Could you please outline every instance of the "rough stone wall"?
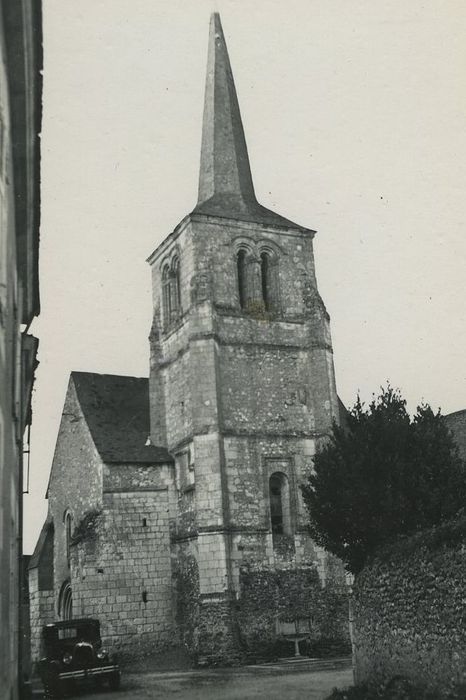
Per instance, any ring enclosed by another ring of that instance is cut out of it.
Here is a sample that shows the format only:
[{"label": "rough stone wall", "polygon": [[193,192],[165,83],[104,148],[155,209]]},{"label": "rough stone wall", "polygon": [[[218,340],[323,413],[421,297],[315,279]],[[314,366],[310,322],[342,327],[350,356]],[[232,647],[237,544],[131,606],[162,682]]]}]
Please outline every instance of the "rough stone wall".
[{"label": "rough stone wall", "polygon": [[173,592],[171,570],[169,526],[169,504],[168,489],[163,486],[138,486],[136,490],[129,491],[117,486],[110,492],[108,484],[101,511],[87,519],[86,526],[82,528],[72,549],[71,568],[72,572],[73,608],[78,616],[100,617],[104,643],[119,652],[120,660],[124,662],[141,655],[149,655],[178,644],[173,611]]},{"label": "rough stone wall", "polygon": [[[307,353],[292,348],[262,345],[244,345],[225,346],[220,359],[220,375],[219,384],[221,388],[224,429],[250,434],[255,432],[274,433],[290,432],[297,434],[310,434],[314,428],[312,404],[309,408],[310,399],[308,385],[312,380]],[[241,326],[236,333],[232,330],[239,341]]]},{"label": "rough stone wall", "polygon": [[33,664],[39,660],[43,654],[42,633],[42,626],[56,620],[55,609],[55,596],[53,587],[46,589],[41,589],[39,581],[39,568],[29,570],[30,624],[31,654],[31,659]]},{"label": "rough stone wall", "polygon": [[[181,642],[196,663],[211,663],[234,664],[241,660],[242,654],[234,603],[228,593],[224,569],[218,570],[216,575],[224,578],[219,583],[215,575],[215,565],[222,562],[204,557],[215,554],[215,539],[210,550],[201,542],[201,555],[199,556],[198,539],[179,540],[176,547],[176,556],[174,560],[174,574],[176,597],[177,622],[181,635]],[[205,587],[218,591],[210,594]],[[202,567],[209,569],[203,572]]]},{"label": "rough stone wall", "polygon": [[396,675],[403,675],[438,692],[438,698],[444,697],[451,686],[466,680],[466,620],[465,603],[466,519],[462,519],[419,535],[393,546],[385,551],[359,574],[354,585],[353,609],[357,680],[373,682],[384,681]]},{"label": "rough stone wall", "polygon": [[31,646],[31,659],[33,663],[37,661],[42,651],[42,638],[41,631],[43,625],[56,620],[55,594],[54,587],[54,534],[52,525],[46,523],[43,528],[46,532],[45,540],[34,567],[28,570],[29,606],[29,619]]},{"label": "rough stone wall", "polygon": [[272,568],[243,566],[240,575],[240,594],[237,606],[237,616],[242,644],[247,653],[266,657],[280,649],[281,654],[292,651],[292,643],[286,641],[279,633],[287,630],[287,626],[298,620],[308,623],[309,641],[311,645],[318,647],[323,645],[332,646],[341,653],[349,650],[348,603],[344,585],[322,588],[316,566],[280,568]]},{"label": "rough stone wall", "polygon": [[61,611],[58,608],[60,591],[63,585],[70,577],[66,548],[65,514],[68,510],[72,517],[72,531],[87,512],[102,509],[102,462],[93,442],[78,402],[72,378],[69,383],[55,450],[48,491],[49,513],[53,521],[55,534],[54,549],[54,572],[55,608],[57,619]]},{"label": "rough stone wall", "polygon": [[[153,320],[150,338],[150,377],[149,388],[151,419],[151,435],[153,444],[166,446],[175,444],[179,439],[179,435],[190,431],[190,422],[192,418],[192,409],[190,391],[186,384],[189,380],[189,372],[179,372],[176,377],[169,375],[169,369],[166,373],[159,371],[160,365],[167,361],[167,352],[162,352],[161,339],[162,333],[170,347],[170,355],[176,355],[181,349],[187,351],[186,327],[183,325],[191,304],[191,282],[194,273],[193,250],[190,226],[181,224],[176,234],[169,236],[159,249],[157,258],[151,265],[153,300]],[[178,256],[180,263],[179,267],[180,279],[180,308],[178,318],[169,323],[164,317],[162,306],[162,272],[164,267],[172,261],[173,256]],[[168,390],[178,393],[181,397],[171,402],[166,401]],[[170,413],[174,404],[178,407],[179,411],[174,420]]]}]

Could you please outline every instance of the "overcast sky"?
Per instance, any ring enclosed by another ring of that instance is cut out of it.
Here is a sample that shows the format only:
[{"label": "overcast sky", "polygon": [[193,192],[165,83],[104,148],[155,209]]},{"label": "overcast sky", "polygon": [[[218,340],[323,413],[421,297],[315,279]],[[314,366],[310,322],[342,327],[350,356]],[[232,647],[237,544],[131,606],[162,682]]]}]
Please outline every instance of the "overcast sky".
[{"label": "overcast sky", "polygon": [[209,17],[212,10],[220,10],[238,93],[258,201],[317,232],[315,250],[319,288],[331,316],[338,392],[345,404],[353,404],[358,389],[366,400],[387,380],[400,387],[412,410],[422,398],[447,413],[466,407],[465,225],[466,221],[466,86],[466,3],[462,0],[229,0],[214,2],[207,0],[44,0],[44,111],[42,135],[42,221],[40,259],[42,312],[31,328],[40,340],[32,435],[30,494],[25,501],[25,552],[31,552],[46,513],[45,493],[69,372],[75,370],[143,376],[148,374],[148,334],[151,322],[150,276],[146,258],[196,202]]}]

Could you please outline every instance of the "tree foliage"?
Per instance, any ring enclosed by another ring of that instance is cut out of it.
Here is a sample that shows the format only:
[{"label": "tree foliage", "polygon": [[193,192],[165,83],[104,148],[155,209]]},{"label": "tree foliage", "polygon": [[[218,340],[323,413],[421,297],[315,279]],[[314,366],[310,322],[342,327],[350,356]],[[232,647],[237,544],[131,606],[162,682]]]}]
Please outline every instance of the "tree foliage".
[{"label": "tree foliage", "polygon": [[398,538],[435,525],[454,516],[466,504],[466,466],[460,458],[452,436],[439,411],[435,414],[427,404],[420,405],[412,419],[407,412],[406,403],[399,391],[388,386],[366,407],[358,399],[341,427],[334,425],[333,435],[316,455],[313,473],[303,487],[303,496],[309,512],[311,535],[316,542],[342,559],[350,572],[358,573],[366,560],[376,549]]}]

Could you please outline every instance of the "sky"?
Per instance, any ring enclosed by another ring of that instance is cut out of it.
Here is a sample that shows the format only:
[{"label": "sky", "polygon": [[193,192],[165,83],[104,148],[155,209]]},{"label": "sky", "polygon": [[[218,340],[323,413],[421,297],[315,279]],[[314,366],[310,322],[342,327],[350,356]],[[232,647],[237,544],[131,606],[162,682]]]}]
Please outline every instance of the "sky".
[{"label": "sky", "polygon": [[358,391],[365,402],[388,381],[401,389],[411,411],[423,400],[446,413],[466,408],[466,315],[465,292],[466,246],[466,90],[464,81],[466,5],[462,0],[265,0],[44,0],[44,78],[42,144],[42,215],[40,257],[41,313],[30,329],[41,340],[33,407],[29,493],[25,498],[25,553],[32,552],[47,510],[45,495],[69,374],[72,370],[142,376],[148,376],[151,305],[150,274],[146,258],[196,204],[209,18],[212,11],[220,11],[238,93],[257,197],[264,206],[316,231],[315,252],[319,290],[330,312],[338,393],[346,405],[353,405]]}]

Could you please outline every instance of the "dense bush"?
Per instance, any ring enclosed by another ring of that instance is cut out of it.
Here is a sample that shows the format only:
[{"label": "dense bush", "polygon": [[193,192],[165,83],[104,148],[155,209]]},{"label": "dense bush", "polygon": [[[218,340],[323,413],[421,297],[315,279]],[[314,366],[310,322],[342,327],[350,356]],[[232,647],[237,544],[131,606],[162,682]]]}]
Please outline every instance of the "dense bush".
[{"label": "dense bush", "polygon": [[466,466],[460,458],[452,436],[439,411],[435,414],[428,405],[419,406],[412,420],[407,412],[406,403],[398,391],[389,386],[366,408],[358,399],[341,427],[335,425],[332,437],[316,455],[313,472],[303,487],[303,494],[309,513],[310,533],[317,543],[340,558],[351,573],[358,574],[367,560],[379,548],[406,536],[437,525],[455,516],[466,501]]},{"label": "dense bush", "polygon": [[342,657],[351,655],[351,644],[349,639],[339,639],[322,637],[317,640],[307,643],[303,648],[306,655],[312,658],[317,658],[322,659]]}]

